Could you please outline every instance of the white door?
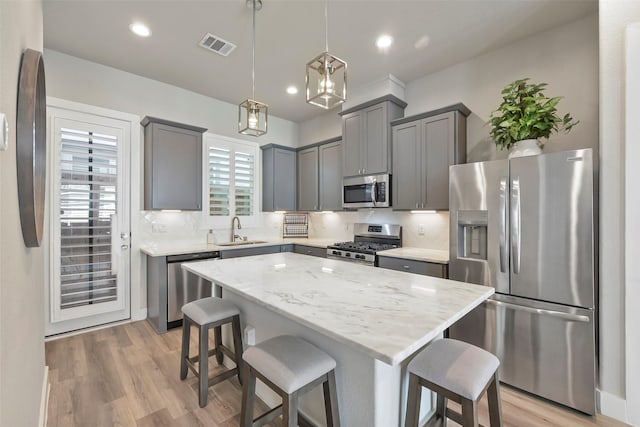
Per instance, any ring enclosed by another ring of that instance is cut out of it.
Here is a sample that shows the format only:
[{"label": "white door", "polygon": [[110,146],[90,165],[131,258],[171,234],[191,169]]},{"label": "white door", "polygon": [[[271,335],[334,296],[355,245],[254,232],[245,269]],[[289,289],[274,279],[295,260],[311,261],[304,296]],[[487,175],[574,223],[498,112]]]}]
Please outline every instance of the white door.
[{"label": "white door", "polygon": [[130,318],[130,192],[129,183],[131,122],[109,117],[50,107],[50,201],[50,263],[49,312],[45,333],[49,335],[90,327]]}]

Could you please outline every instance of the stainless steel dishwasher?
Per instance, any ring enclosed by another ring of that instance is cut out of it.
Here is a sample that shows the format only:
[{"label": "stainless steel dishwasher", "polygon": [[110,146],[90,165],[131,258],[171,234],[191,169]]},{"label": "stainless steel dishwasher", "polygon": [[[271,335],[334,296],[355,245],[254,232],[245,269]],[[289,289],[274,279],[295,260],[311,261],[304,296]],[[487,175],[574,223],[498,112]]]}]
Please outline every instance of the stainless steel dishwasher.
[{"label": "stainless steel dishwasher", "polygon": [[221,254],[217,251],[213,252],[196,253],[184,255],[167,256],[167,328],[179,327],[182,323],[182,314],[181,309],[183,305],[194,300],[211,296],[212,294],[212,283],[194,274],[182,269],[182,263],[219,258]]}]

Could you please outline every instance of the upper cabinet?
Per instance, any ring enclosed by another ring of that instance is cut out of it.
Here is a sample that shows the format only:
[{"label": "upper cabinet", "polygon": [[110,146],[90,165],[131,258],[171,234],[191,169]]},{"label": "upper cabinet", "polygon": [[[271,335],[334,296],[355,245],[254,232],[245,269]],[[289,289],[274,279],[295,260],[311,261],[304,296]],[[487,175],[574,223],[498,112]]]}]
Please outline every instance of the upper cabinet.
[{"label": "upper cabinet", "polygon": [[163,209],[178,210],[202,210],[202,135],[207,129],[192,126],[147,116],[140,122],[144,128],[144,210],[159,210]]},{"label": "upper cabinet", "polygon": [[445,108],[397,120],[392,122],[393,172],[393,210],[412,210],[416,209],[433,210],[449,210],[449,165],[466,163],[466,117],[470,114],[470,110],[462,104],[456,104]]},{"label": "upper cabinet", "polygon": [[341,141],[339,137],[299,149],[298,154],[298,211],[342,210],[342,148]]},{"label": "upper cabinet", "polygon": [[391,173],[391,133],[390,122],[403,116],[406,103],[390,94],[344,111],[340,113],[342,117],[343,177],[387,173]]},{"label": "upper cabinet", "polygon": [[341,140],[334,140],[334,142],[327,143],[319,146],[319,210],[330,211],[342,210],[342,177],[341,173],[342,167],[342,144]]},{"label": "upper cabinet", "polygon": [[261,146],[263,159],[262,178],[262,191],[263,205],[262,210],[266,212],[281,211],[296,211],[296,151],[294,148],[279,146],[271,144],[262,147]]},{"label": "upper cabinet", "polygon": [[297,167],[298,167],[297,175],[298,181],[298,210],[303,211],[313,211],[318,210],[319,200],[319,148],[316,146],[310,148],[302,149],[297,153],[298,159]]}]

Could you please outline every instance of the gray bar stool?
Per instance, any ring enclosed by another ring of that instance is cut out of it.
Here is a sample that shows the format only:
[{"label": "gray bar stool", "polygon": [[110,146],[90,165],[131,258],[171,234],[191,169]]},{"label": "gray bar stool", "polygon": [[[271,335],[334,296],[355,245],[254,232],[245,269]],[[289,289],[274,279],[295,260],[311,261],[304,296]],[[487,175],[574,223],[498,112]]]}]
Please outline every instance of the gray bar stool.
[{"label": "gray bar stool", "polygon": [[[423,385],[438,394],[436,414],[446,422],[447,417],[466,427],[478,427],[478,402],[484,392],[488,393],[490,427],[502,426],[502,422],[497,371],[500,364],[499,359],[491,353],[470,344],[452,339],[443,339],[434,342],[421,351],[408,365],[409,377],[409,389],[405,427],[418,427],[420,409],[421,389]],[[447,398],[462,405],[462,414],[447,409]]]},{"label": "gray bar stool", "polygon": [[[199,386],[199,407],[207,406],[208,388],[235,375],[241,383],[241,356],[243,349],[239,314],[239,310],[234,304],[217,297],[208,297],[185,304],[182,308],[183,318],[182,344],[180,372],[180,379],[184,380],[187,376],[187,369],[191,370],[198,378]],[[236,363],[236,367],[210,378],[208,376],[208,358],[215,355],[218,365],[222,364],[224,353]],[[190,328],[192,324],[197,325],[199,329],[199,355],[189,358]],[[221,325],[232,323],[235,353],[222,344]],[[209,328],[214,328],[215,349],[209,350],[208,345]],[[196,370],[196,361],[199,365]]]},{"label": "gray bar stool", "polygon": [[[336,363],[334,359],[310,343],[296,337],[284,335],[269,339],[247,349],[243,354],[244,364],[244,374],[243,397],[241,413],[241,427],[249,427],[266,424],[283,414],[283,426],[294,427],[298,426],[298,415],[297,406],[299,396],[320,384],[323,384],[327,427],[340,427],[335,375]],[[253,420],[256,377],[262,381],[282,397],[282,404]]]}]

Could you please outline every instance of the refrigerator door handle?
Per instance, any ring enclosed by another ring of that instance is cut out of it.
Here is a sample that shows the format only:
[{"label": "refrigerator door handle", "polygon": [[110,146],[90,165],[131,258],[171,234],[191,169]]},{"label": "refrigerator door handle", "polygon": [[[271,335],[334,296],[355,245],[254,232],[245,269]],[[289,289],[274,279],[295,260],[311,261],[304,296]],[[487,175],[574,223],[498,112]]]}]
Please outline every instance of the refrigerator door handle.
[{"label": "refrigerator door handle", "polygon": [[520,270],[521,230],[520,194],[520,180],[518,176],[512,180],[511,193],[511,231],[512,247],[513,269],[513,274],[519,274]]},{"label": "refrigerator door handle", "polygon": [[505,274],[506,270],[506,266],[508,262],[507,250],[507,194],[506,196],[507,188],[507,178],[503,176],[500,180],[500,202],[499,221],[500,219],[499,228],[499,250],[500,272]]},{"label": "refrigerator door handle", "polygon": [[558,318],[565,320],[572,321],[581,322],[585,323],[590,321],[589,316],[573,314],[552,310],[541,309],[509,303],[505,302],[489,299],[485,301],[490,304],[498,306],[536,314],[545,315]]}]

